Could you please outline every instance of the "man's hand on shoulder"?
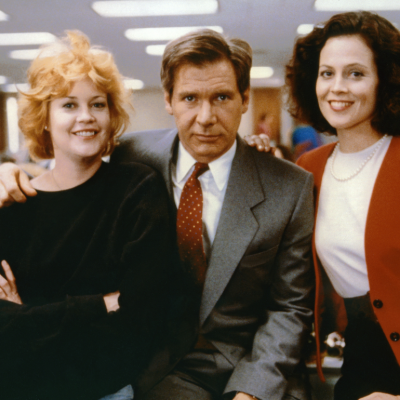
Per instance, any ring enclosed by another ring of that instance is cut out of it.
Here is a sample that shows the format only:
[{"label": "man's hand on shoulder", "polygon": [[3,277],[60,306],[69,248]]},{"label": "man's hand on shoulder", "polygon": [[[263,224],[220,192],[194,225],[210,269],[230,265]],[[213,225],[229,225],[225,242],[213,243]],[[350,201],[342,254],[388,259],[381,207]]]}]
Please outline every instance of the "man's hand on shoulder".
[{"label": "man's hand on shoulder", "polygon": [[26,200],[26,196],[35,196],[37,193],[31,184],[28,177],[25,172],[21,170],[18,166],[12,163],[5,163],[0,166],[0,208],[8,206],[15,202],[24,203]]},{"label": "man's hand on shoulder", "polygon": [[244,137],[244,139],[248,145],[252,147],[256,147],[259,152],[264,152],[269,153],[270,151],[273,155],[274,154],[275,148],[270,145],[270,139],[268,135],[264,134],[259,134],[261,135],[248,135]]}]

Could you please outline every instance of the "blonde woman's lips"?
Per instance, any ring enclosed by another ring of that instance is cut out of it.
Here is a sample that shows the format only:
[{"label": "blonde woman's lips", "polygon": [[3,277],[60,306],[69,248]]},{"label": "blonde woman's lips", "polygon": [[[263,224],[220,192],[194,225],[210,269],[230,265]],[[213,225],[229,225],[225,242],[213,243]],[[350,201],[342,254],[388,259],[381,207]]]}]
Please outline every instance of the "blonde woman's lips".
[{"label": "blonde woman's lips", "polygon": [[97,131],[92,130],[90,131],[78,131],[73,133],[77,136],[86,137],[91,137],[96,135],[97,133]]}]

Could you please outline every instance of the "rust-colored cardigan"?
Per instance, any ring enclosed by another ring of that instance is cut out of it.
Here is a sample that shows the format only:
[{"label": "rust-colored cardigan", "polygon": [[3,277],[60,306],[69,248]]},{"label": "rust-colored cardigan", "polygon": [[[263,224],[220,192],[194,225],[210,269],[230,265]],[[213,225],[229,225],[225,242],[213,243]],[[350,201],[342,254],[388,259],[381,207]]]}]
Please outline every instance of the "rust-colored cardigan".
[{"label": "rust-colored cardigan", "polygon": [[[377,177],[374,187],[367,216],[365,236],[365,246],[366,262],[370,287],[370,296],[374,311],[399,364],[400,364],[400,137],[393,137]],[[315,217],[317,218],[319,196],[323,174],[327,160],[333,150],[335,144],[329,144],[304,154],[296,164],[313,173],[315,189]],[[315,323],[317,346],[317,367],[320,378],[324,380],[321,367],[320,356],[320,340],[319,336],[322,289],[320,268],[322,267],[317,257],[314,236],[313,243],[313,257],[316,275]]]}]

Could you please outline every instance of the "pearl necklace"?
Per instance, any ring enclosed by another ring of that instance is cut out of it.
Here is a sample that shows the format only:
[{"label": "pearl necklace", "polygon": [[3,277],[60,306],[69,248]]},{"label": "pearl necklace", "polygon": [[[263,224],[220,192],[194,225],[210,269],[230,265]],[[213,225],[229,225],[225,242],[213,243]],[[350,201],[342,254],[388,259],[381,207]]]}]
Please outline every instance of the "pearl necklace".
[{"label": "pearl necklace", "polygon": [[337,142],[332,155],[332,158],[330,166],[330,171],[332,175],[337,181],[341,181],[342,182],[347,181],[353,178],[358,175],[365,166],[373,157],[377,152],[382,145],[384,141],[384,140],[387,136],[387,134],[385,134],[377,143],[374,149],[355,171],[348,176],[343,178],[341,177],[336,176],[334,172],[334,163],[337,153],[339,149],[339,142]]}]

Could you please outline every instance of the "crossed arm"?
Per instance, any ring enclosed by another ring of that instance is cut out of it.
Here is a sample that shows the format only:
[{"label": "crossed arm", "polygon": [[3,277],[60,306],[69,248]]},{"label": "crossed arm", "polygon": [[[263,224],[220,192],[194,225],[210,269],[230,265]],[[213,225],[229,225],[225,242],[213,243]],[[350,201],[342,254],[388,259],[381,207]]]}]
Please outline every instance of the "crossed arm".
[{"label": "crossed arm", "polygon": [[[22,305],[23,304],[18,291],[15,277],[10,266],[6,260],[2,260],[1,263],[5,276],[0,275],[0,299],[8,301],[14,303]],[[115,291],[117,292],[110,293],[104,296],[103,297],[107,311],[108,313],[113,311],[117,311],[119,307],[118,299],[120,295],[120,291]]]}]

